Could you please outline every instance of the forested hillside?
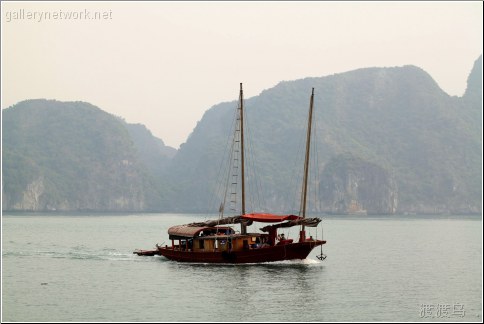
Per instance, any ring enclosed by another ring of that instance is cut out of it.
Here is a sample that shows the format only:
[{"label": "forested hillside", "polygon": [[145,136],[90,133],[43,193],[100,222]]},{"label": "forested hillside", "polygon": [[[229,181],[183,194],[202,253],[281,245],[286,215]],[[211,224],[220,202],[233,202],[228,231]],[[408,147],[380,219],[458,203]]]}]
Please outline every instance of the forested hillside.
[{"label": "forested hillside", "polygon": [[[364,209],[377,213],[408,212],[443,213],[472,213],[481,211],[482,137],[482,56],[476,61],[468,82],[468,90],[463,98],[447,95],[426,72],[415,66],[384,68],[367,68],[324,77],[283,82],[246,101],[246,118],[250,134],[262,194],[263,208],[284,211],[293,207],[299,195],[292,192],[301,185],[292,179],[295,170],[302,169],[301,158],[311,87],[315,88],[316,141],[312,144],[319,152],[318,169],[320,182],[326,165],[331,159],[347,154],[381,169],[388,177],[372,185],[386,187],[388,191],[380,193],[383,197],[361,197],[349,188],[356,185],[350,176],[343,195],[344,202],[328,201],[328,197],[320,197],[322,203],[311,206],[313,211],[344,213],[353,199]],[[207,111],[187,141],[180,149],[169,169],[170,182],[177,181],[179,192],[170,199],[181,210],[201,210],[215,207],[207,205],[215,191],[218,165],[237,102],[218,104]],[[333,183],[319,183],[320,187],[330,188]],[[331,197],[342,197],[341,194],[331,193]],[[384,196],[391,201],[381,202]],[[237,84],[233,96],[237,97]]]},{"label": "forested hillside", "polygon": [[[131,211],[158,210],[163,208],[163,198],[161,194],[165,188],[150,173],[150,164],[147,168],[143,163],[150,159],[160,162],[164,157],[162,153],[149,149],[149,144],[142,145],[135,135],[143,131],[142,126],[128,125],[121,119],[111,115],[92,105],[82,102],[61,102],[53,100],[28,100],[19,103],[3,111],[3,132],[2,143],[3,165],[3,194],[2,209],[7,210],[83,210],[106,211]],[[161,141],[154,147],[161,151],[163,145]],[[167,160],[173,155],[167,147],[168,153]]]},{"label": "forested hillside", "polygon": [[[466,92],[462,97],[450,96],[441,89],[428,73],[415,66],[361,69],[329,76],[282,82],[245,101],[247,139],[248,143],[247,186],[248,211],[296,212],[299,206],[302,172],[303,153],[311,88],[315,88],[315,120],[312,167],[309,211],[332,213],[350,213],[355,206],[372,214],[413,213],[482,213],[482,59],[481,55],[470,73]],[[218,104],[207,110],[187,140],[178,151],[166,146],[142,125],[131,125],[87,103],[49,100],[27,100],[3,110],[2,126],[3,184],[2,210],[59,210],[217,212],[221,200],[216,193],[220,185],[220,175],[237,104],[238,84],[234,84],[234,101]]]}]

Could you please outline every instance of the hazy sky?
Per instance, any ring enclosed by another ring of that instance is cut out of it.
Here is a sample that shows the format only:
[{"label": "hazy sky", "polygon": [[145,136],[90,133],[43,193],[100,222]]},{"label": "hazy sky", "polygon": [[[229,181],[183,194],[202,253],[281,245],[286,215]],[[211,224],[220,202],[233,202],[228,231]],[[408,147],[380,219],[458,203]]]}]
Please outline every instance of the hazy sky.
[{"label": "hazy sky", "polygon": [[65,101],[87,101],[110,113],[123,117],[127,122],[144,124],[168,145],[177,147],[184,142],[206,110],[219,102],[237,100],[239,83],[244,82],[245,98],[252,97],[284,80],[292,80],[312,76],[324,76],[365,67],[416,65],[427,71],[448,94],[461,96],[465,90],[467,77],[475,60],[482,54],[483,6],[481,1],[467,2],[360,2],[135,2],[7,2],[1,1],[2,23],[2,81],[1,106],[5,108],[25,99],[44,98]]}]

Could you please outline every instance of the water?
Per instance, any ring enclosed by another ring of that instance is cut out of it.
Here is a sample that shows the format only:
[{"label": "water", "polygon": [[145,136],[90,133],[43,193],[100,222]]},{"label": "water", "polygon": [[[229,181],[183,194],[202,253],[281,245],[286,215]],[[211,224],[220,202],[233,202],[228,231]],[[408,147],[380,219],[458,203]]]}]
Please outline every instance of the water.
[{"label": "water", "polygon": [[[416,216],[382,217],[329,217],[323,219],[326,261],[320,262],[316,257],[320,250],[315,248],[307,260],[247,265],[176,264],[161,257],[141,257],[131,253],[136,248],[146,249],[154,247],[155,243],[169,243],[166,232],[169,226],[207,218],[195,215],[134,215],[2,215],[2,321],[68,322],[111,321],[211,321],[215,322],[238,321],[298,321],[482,321],[482,217],[420,217]],[[294,238],[298,229],[293,228],[285,235]],[[321,232],[309,234],[321,238]]]}]

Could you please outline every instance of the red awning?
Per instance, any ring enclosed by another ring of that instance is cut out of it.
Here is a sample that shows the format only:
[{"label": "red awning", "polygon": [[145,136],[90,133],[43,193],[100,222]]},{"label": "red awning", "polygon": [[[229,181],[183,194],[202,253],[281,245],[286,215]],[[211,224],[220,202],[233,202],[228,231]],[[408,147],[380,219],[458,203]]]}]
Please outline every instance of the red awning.
[{"label": "red awning", "polygon": [[250,214],[246,214],[240,217],[247,220],[250,220],[260,222],[274,223],[281,222],[287,220],[295,220],[300,219],[300,217],[295,215],[279,215],[264,213],[254,213]]}]

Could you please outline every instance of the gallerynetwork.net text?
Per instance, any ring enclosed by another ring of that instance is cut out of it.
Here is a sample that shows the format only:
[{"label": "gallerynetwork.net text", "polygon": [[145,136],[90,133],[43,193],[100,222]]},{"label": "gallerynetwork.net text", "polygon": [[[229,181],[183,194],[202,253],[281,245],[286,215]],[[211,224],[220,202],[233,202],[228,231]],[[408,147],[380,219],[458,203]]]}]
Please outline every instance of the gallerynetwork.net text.
[{"label": "gallerynetwork.net text", "polygon": [[84,10],[70,11],[57,10],[53,11],[35,11],[22,9],[5,11],[5,16],[6,22],[10,22],[24,20],[28,20],[37,22],[41,22],[51,20],[112,20],[112,10],[106,11],[93,11],[85,9]]}]

